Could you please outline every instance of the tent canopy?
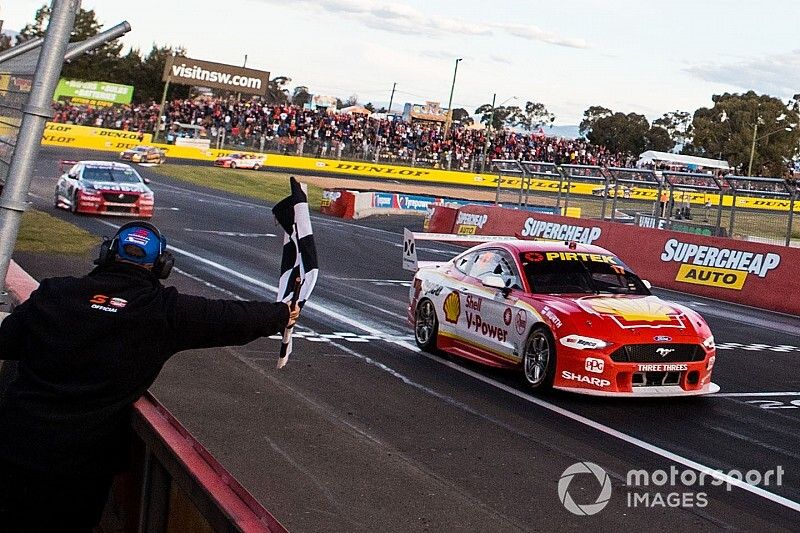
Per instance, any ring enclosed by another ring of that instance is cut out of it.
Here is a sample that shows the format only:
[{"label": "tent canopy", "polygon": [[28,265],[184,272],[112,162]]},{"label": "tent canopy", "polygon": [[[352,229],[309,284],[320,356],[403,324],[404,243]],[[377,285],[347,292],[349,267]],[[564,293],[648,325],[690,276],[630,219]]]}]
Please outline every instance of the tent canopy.
[{"label": "tent canopy", "polygon": [[639,163],[664,162],[685,165],[690,165],[713,169],[720,169],[724,170],[731,169],[727,161],[672,153],[655,151],[644,151],[640,156]]}]

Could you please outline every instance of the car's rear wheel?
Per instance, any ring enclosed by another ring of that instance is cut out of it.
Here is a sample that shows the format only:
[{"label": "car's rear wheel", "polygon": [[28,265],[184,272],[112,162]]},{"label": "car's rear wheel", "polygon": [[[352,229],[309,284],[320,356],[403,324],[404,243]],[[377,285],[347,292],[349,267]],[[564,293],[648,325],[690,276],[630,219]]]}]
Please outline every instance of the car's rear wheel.
[{"label": "car's rear wheel", "polygon": [[54,206],[57,210],[59,207],[59,194],[57,186],[54,190]]},{"label": "car's rear wheel", "polygon": [[432,301],[428,299],[423,299],[417,305],[415,312],[414,331],[416,344],[421,349],[427,352],[434,353],[436,350],[436,345],[438,333],[438,320],[434,306]]},{"label": "car's rear wheel", "polygon": [[252,169],[256,171],[260,169],[260,165],[259,164],[255,164]]},{"label": "car's rear wheel", "polygon": [[230,164],[230,168],[232,169],[236,169],[236,164],[235,162],[231,162]]},{"label": "car's rear wheel", "polygon": [[556,360],[556,350],[554,340],[548,329],[544,326],[537,326],[531,332],[526,342],[523,357],[523,376],[528,386],[534,389],[545,389],[551,387],[555,376]]}]

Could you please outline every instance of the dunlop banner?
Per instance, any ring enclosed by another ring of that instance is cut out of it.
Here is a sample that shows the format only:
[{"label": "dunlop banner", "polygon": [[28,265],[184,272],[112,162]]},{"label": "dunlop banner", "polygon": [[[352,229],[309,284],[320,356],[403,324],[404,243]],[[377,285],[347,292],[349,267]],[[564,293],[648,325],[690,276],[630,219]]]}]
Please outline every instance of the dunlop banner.
[{"label": "dunlop banner", "polygon": [[615,253],[641,276],[656,286],[800,316],[800,282],[800,249],[730,239],[647,228],[589,219],[578,219],[489,206],[470,205],[459,209],[453,225],[446,229],[435,224],[435,208],[428,231],[483,235],[506,235],[541,240],[570,241],[601,246]]},{"label": "dunlop banner", "polygon": [[[264,167],[325,174],[368,177],[373,178],[483,187],[497,189],[499,179],[501,188],[519,189],[521,179],[505,177],[500,178],[496,175],[364,162],[356,162],[275,154],[266,154]],[[42,144],[113,151],[119,151],[135,145],[138,133],[108,129],[52,123],[47,126]],[[156,144],[157,147],[165,151],[168,158],[173,158],[209,161],[236,152],[232,150],[219,150],[163,144]],[[741,196],[736,199],[736,207],[775,211],[788,211],[790,203],[785,200]],[[554,193],[567,191],[567,184],[552,180],[533,178],[530,182],[530,190]],[[569,184],[570,193],[578,195],[592,195],[597,192],[598,184],[573,182]],[[707,201],[712,205],[718,205],[718,194],[686,193],[690,203],[704,205]],[[632,187],[631,198],[655,201],[657,191],[653,189]],[[150,144],[153,135],[145,134],[139,143]],[[677,191],[674,197],[676,202],[683,202],[682,192]],[[732,196],[724,196],[724,205],[729,206],[732,200]],[[794,211],[800,214],[800,202],[795,202]],[[239,152],[262,156],[254,152]]]}]

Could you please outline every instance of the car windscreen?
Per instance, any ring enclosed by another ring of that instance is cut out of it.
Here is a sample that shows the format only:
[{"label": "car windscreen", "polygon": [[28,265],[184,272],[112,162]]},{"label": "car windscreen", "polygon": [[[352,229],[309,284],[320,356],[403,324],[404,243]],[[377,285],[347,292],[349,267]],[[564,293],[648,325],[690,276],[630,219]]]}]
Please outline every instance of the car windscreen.
[{"label": "car windscreen", "polygon": [[520,260],[532,293],[549,294],[564,294],[573,293],[598,294],[602,293],[648,295],[651,293],[638,276],[629,270],[621,260],[613,255],[572,252],[525,252],[520,254]]},{"label": "car windscreen", "polygon": [[133,169],[117,167],[85,167],[82,176],[83,180],[93,182],[103,182],[126,183],[130,184],[141,183],[140,177]]}]

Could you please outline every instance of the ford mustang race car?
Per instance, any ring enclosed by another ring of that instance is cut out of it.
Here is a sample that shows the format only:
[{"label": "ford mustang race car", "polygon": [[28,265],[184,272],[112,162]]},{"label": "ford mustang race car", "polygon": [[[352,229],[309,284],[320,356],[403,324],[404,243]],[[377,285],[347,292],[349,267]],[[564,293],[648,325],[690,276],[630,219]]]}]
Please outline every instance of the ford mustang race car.
[{"label": "ford mustang race car", "polygon": [[[406,230],[404,268],[416,270],[410,290],[409,321],[413,326],[417,346],[428,352],[439,350],[490,366],[520,369],[525,382],[534,389],[555,388],[584,394],[633,397],[702,395],[717,392],[720,388],[710,380],[716,357],[714,338],[704,319],[693,310],[661,299],[650,293],[649,283],[640,279],[624,262],[607,250],[593,245],[537,241],[476,237],[413,234]],[[446,262],[432,263],[417,262],[415,239],[483,241]]]},{"label": "ford mustang race car", "polygon": [[237,168],[258,170],[263,163],[263,158],[256,155],[233,153],[227,156],[218,158],[214,162],[214,166],[235,169]]},{"label": "ford mustang race car", "polygon": [[81,213],[126,216],[141,218],[152,218],[154,206],[154,194],[146,185],[150,181],[143,179],[129,164],[103,161],[62,161],[62,165],[72,165],[67,172],[61,175],[56,184],[54,196],[54,204],[56,208],[66,208],[75,213]]},{"label": "ford mustang race car", "polygon": [[135,147],[124,151],[120,153],[120,160],[125,161],[129,161],[135,163],[146,163],[163,164],[166,160],[164,151],[158,148],[150,146],[137,146]]}]

